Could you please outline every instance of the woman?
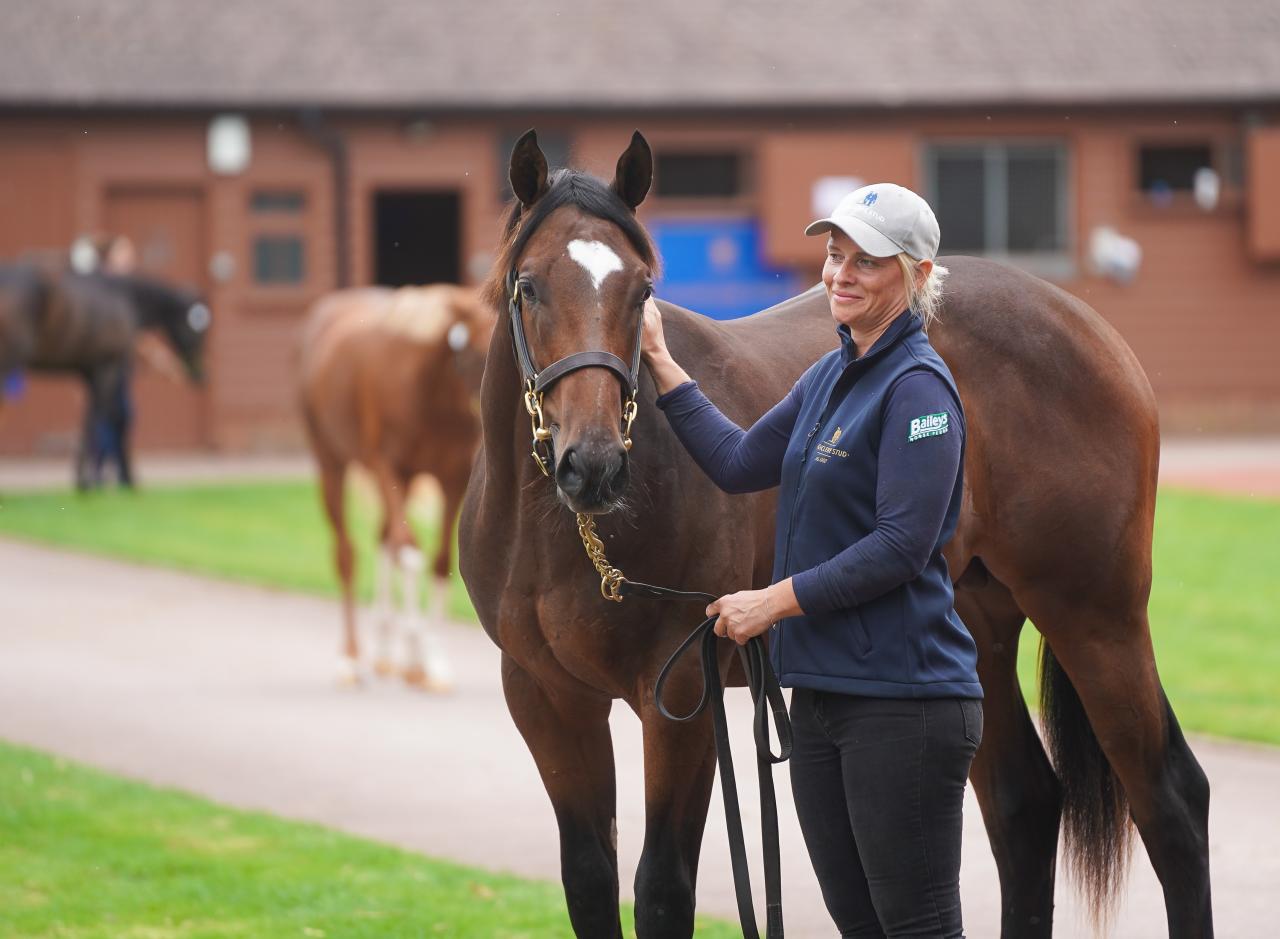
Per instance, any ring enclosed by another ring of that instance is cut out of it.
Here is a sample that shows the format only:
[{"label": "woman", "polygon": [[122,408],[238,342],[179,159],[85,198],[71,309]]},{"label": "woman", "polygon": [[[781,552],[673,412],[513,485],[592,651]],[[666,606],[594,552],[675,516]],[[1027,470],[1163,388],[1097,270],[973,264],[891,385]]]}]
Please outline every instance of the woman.
[{"label": "woman", "polygon": [[651,302],[645,312],[644,357],[660,392],[658,403],[686,448],[712,480],[732,493],[780,486],[774,584],[724,596],[708,607],[707,615],[719,614],[717,633],[741,643],[770,629],[771,659],[783,685],[795,688],[791,703],[795,742],[790,766],[798,816],[825,901],[842,936],[962,936],[959,884],[964,787],[983,728],[975,644],[954,610],[951,582],[941,550],[955,530],[961,501],[965,421],[954,380],[926,337],[946,271],[934,262],[940,234],[933,212],[922,198],[899,185],[877,184],[857,190],[805,232],[828,235],[823,279],[841,345],[809,368],[785,398],[744,433],[720,413],[666,350],[659,311]]}]

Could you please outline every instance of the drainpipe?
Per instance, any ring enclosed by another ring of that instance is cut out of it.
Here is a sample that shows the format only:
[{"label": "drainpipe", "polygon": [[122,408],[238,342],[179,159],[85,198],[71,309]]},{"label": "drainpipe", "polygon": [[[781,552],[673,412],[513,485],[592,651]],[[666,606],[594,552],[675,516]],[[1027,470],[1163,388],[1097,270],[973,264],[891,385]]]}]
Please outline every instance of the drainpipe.
[{"label": "drainpipe", "polygon": [[307,136],[325,152],[330,161],[333,184],[333,231],[335,286],[339,289],[350,286],[350,253],[348,249],[349,183],[349,163],[346,139],[341,132],[326,122],[318,107],[306,107],[300,113],[301,126]]}]

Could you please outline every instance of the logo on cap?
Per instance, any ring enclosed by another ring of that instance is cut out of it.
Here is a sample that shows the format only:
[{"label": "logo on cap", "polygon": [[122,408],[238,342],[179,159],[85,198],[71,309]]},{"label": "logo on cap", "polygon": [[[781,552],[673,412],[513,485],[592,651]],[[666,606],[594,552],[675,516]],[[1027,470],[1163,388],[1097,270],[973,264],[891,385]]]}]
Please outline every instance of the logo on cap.
[{"label": "logo on cap", "polygon": [[867,206],[872,206],[877,201],[878,197],[876,192],[873,191],[869,193],[862,199],[860,204]]}]

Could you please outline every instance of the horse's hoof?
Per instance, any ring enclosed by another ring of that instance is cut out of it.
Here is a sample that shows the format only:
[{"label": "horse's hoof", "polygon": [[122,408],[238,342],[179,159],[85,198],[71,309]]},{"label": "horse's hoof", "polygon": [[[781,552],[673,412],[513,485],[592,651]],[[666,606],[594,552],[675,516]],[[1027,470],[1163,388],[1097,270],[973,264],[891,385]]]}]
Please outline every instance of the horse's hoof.
[{"label": "horse's hoof", "polygon": [[364,678],[358,663],[353,660],[346,660],[342,666],[336,680],[338,687],[345,689],[354,689],[362,687],[364,683]]},{"label": "horse's hoof", "polygon": [[374,674],[380,678],[387,678],[392,677],[395,673],[395,667],[391,660],[386,658],[380,658],[374,661],[373,668]]},{"label": "horse's hoof", "polygon": [[414,665],[406,668],[402,674],[402,678],[407,685],[417,690],[434,693],[446,693],[452,690],[452,682],[430,674],[420,665]]}]

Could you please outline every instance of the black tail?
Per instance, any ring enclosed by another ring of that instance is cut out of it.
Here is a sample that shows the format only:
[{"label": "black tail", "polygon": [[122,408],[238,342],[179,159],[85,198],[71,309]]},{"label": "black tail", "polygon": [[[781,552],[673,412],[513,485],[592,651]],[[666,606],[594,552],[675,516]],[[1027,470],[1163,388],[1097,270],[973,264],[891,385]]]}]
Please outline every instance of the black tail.
[{"label": "black tail", "polygon": [[1077,882],[1087,899],[1095,924],[1105,921],[1112,909],[1127,870],[1132,840],[1127,797],[1094,733],[1075,688],[1047,644],[1042,641],[1040,678],[1041,720],[1045,738],[1062,787],[1064,852],[1068,872]]}]

